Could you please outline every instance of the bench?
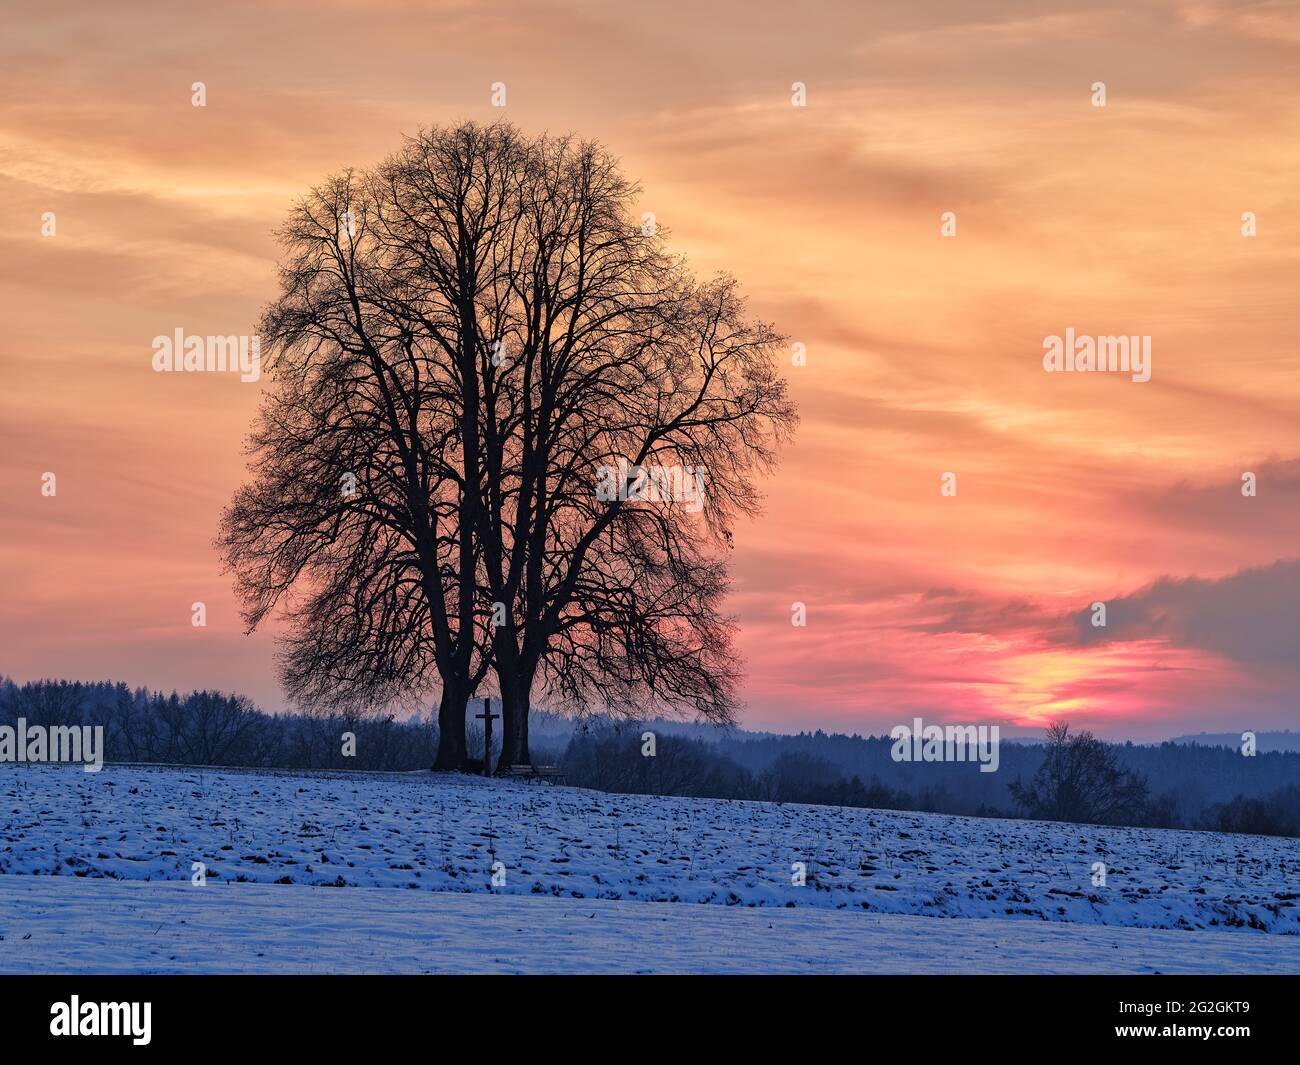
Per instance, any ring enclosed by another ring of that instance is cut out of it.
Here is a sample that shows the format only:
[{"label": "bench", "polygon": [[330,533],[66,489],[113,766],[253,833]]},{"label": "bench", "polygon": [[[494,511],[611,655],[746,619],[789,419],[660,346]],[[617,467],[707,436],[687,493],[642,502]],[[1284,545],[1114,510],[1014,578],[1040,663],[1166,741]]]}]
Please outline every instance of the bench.
[{"label": "bench", "polygon": [[552,783],[564,782],[564,774],[557,765],[524,765],[512,764],[504,769],[504,775],[514,778],[528,779],[530,782],[541,781]]}]

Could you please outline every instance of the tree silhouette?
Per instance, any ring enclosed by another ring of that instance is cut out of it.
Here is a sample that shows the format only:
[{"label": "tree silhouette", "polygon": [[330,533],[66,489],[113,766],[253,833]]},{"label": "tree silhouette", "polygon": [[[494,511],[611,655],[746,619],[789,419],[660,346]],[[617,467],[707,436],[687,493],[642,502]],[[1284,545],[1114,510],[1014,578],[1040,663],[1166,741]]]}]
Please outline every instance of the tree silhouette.
[{"label": "tree silhouette", "polygon": [[1101,824],[1134,823],[1147,806],[1148,786],[1144,775],[1121,768],[1114,750],[1087,731],[1070,736],[1067,723],[1056,723],[1047,728],[1044,760],[1027,787],[1017,780],[1008,786],[1012,797],[1027,816],[1049,820]]},{"label": "tree silhouette", "polygon": [[[286,690],[304,705],[372,707],[441,690],[439,767],[463,764],[465,701],[491,674],[502,697],[505,765],[529,760],[527,722],[535,687],[575,710],[688,712],[720,722],[733,718],[737,677],[730,620],[721,611],[728,578],[722,557],[735,515],[756,510],[755,476],[769,467],[796,419],[773,358],[781,339],[769,326],[749,321],[731,278],[700,283],[666,249],[664,232],[632,218],[636,189],[599,145],[549,137],[526,138],[506,123],[423,132],[373,172],[345,172],[309,194],[285,225],[281,292],[261,326],[272,389],[252,437],[253,482],[241,489],[225,514],[219,539],[251,628],[282,606],[288,622],[281,664]],[[654,475],[666,470],[677,493],[642,491]]]}]

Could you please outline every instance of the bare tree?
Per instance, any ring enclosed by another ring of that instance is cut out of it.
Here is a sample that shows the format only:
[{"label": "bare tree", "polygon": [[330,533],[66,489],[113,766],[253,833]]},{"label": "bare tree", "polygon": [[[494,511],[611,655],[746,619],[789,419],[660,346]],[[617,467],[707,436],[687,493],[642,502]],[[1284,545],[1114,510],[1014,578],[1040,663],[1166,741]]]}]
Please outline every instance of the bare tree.
[{"label": "bare tree", "polygon": [[1013,781],[1009,790],[1016,803],[1030,817],[1078,823],[1111,824],[1132,822],[1142,814],[1147,805],[1148,787],[1145,777],[1120,767],[1114,750],[1087,731],[1070,735],[1068,723],[1055,723],[1047,729],[1044,761],[1028,785]]},{"label": "bare tree", "polygon": [[168,734],[164,742],[172,758],[180,762],[199,765],[260,764],[265,742],[265,719],[246,698],[209,691],[193,692],[183,699],[168,700],[162,703],[160,715]]},{"label": "bare tree", "polygon": [[[781,339],[769,326],[748,321],[732,279],[700,283],[666,251],[663,233],[632,219],[635,190],[600,146],[472,124],[422,133],[371,174],[344,173],[310,194],[285,226],[281,294],[262,323],[275,386],[252,438],[254,478],[226,511],[220,538],[251,628],[281,605],[290,623],[281,665],[286,688],[304,706],[372,708],[441,688],[439,766],[465,763],[465,703],[492,668],[503,703],[503,765],[528,761],[528,714],[535,685],[577,710],[688,712],[719,722],[733,719],[738,673],[722,603],[728,581],[722,557],[735,514],[756,511],[754,482],[796,420],[773,356]],[[668,499],[637,492],[644,467],[667,467],[692,498]],[[614,469],[619,490],[598,490]]]}]

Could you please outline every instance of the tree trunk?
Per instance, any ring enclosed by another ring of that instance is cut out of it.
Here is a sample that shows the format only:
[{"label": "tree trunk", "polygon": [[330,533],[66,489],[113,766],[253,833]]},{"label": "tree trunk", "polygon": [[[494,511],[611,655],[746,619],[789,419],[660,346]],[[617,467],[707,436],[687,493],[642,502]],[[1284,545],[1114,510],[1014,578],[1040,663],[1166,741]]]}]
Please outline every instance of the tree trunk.
[{"label": "tree trunk", "polygon": [[433,769],[437,771],[454,771],[464,769],[467,759],[466,731],[465,722],[468,695],[448,685],[444,685],[439,707],[439,740],[437,754]]},{"label": "tree trunk", "polygon": [[498,681],[501,692],[503,737],[500,767],[504,769],[512,765],[531,765],[528,722],[533,679],[536,671],[536,663],[523,663],[517,654],[507,655],[508,663],[503,663],[498,669]]},{"label": "tree trunk", "polygon": [[501,691],[502,735],[502,749],[498,768],[504,770],[513,765],[530,765],[527,738],[528,695],[521,687],[516,670],[502,670],[497,677]]}]

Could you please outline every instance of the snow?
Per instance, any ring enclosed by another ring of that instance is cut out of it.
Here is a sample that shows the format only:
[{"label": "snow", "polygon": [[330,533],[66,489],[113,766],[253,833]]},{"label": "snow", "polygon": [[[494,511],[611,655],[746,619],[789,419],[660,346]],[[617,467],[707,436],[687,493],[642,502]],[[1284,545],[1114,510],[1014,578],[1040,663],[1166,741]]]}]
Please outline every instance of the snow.
[{"label": "snow", "polygon": [[[1113,828],[814,806],[624,795],[443,774],[309,773],[112,765],[95,774],[66,766],[0,766],[0,970],[33,966],[184,968],[308,965],[368,969],[348,956],[347,943],[374,969],[434,969],[452,957],[474,970],[545,965],[548,936],[573,943],[554,963],[583,965],[607,949],[612,970],[693,968],[705,964],[776,971],[887,966],[885,971],[928,971],[969,963],[988,971],[1025,970],[1042,951],[1042,964],[1173,971],[1200,964],[1300,971],[1300,840],[1209,833]],[[703,939],[673,945],[688,920]],[[195,861],[206,866],[206,886],[190,885]],[[1107,865],[1106,887],[1091,884],[1097,861]],[[58,912],[82,932],[55,932]],[[793,883],[795,862],[806,865],[806,884]],[[465,943],[442,953],[456,928]],[[22,940],[21,920],[32,921],[33,940]],[[223,937],[219,960],[211,955],[212,936]],[[490,885],[496,861],[505,884]]]},{"label": "snow", "polygon": [[1088,926],[998,918],[966,920],[828,910],[679,905],[441,892],[412,893],[373,888],[341,890],[300,885],[235,884],[195,889],[188,884],[0,876],[0,972],[9,973],[750,973],[1197,973],[1300,973],[1300,937]]}]

